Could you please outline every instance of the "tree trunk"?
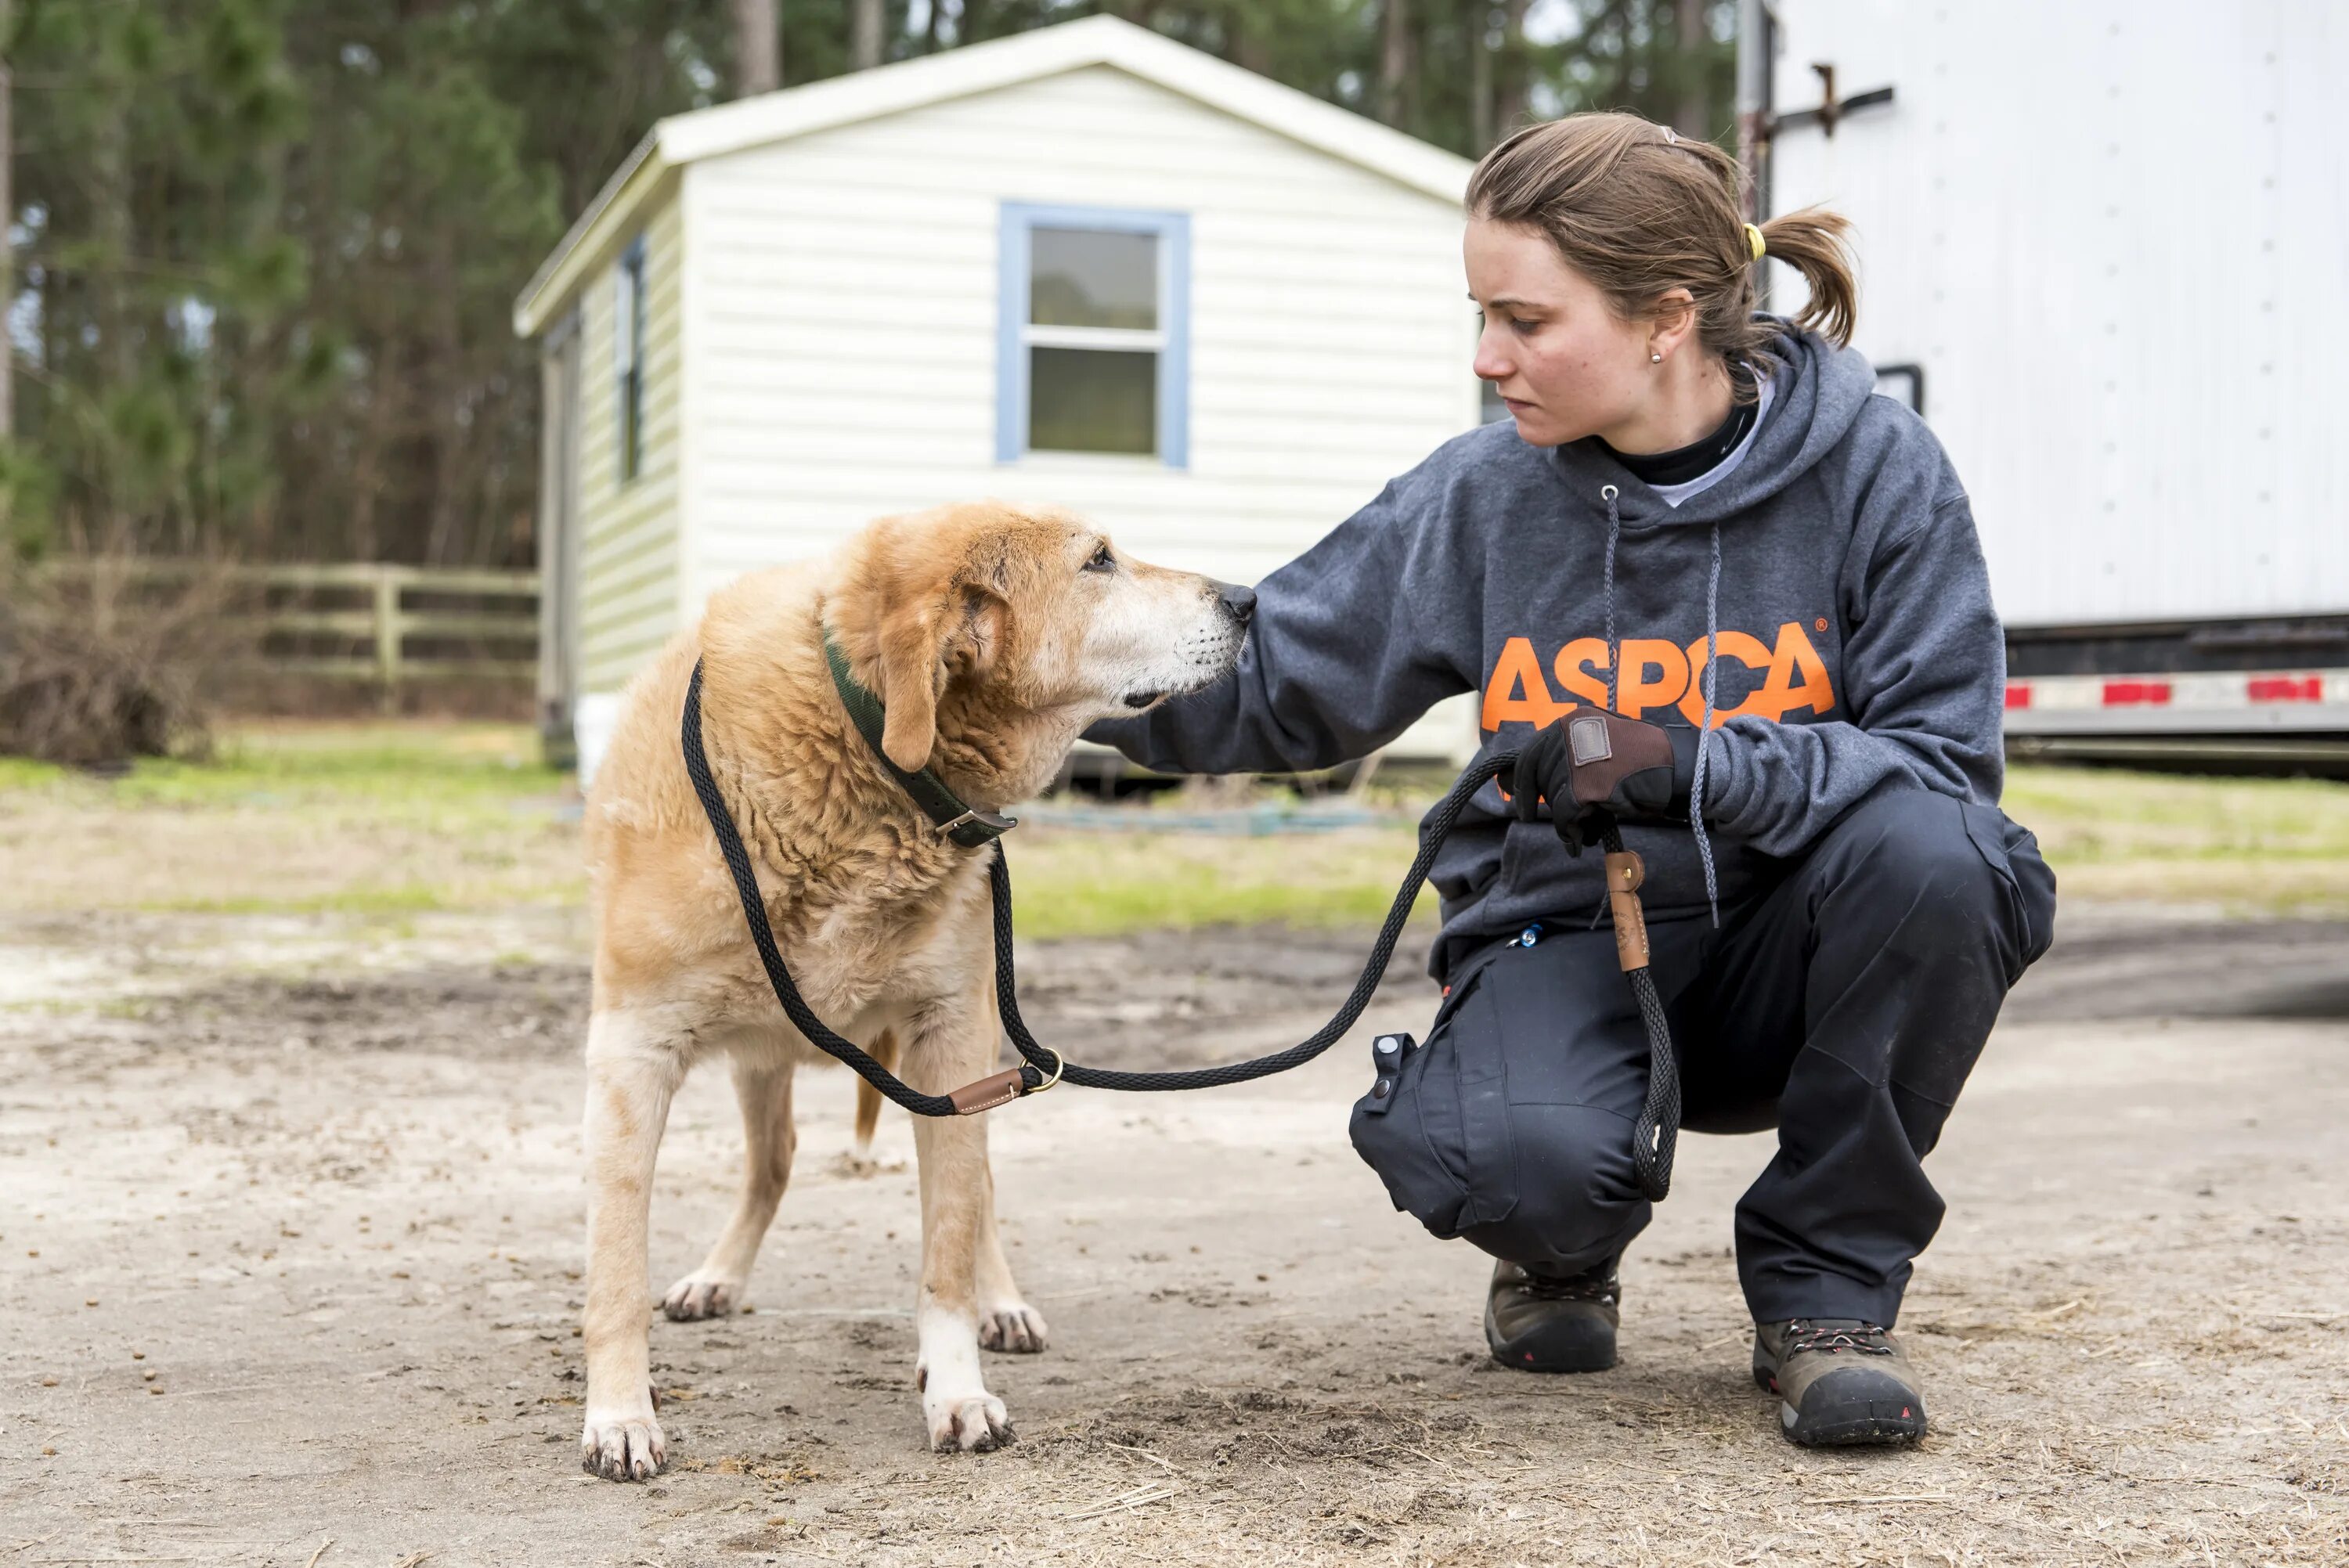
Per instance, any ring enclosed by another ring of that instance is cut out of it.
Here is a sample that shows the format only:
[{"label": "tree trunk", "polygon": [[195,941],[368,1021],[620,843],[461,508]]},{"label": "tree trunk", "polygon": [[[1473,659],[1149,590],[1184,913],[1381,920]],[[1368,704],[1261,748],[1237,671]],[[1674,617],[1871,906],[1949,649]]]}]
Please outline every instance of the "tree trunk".
[{"label": "tree trunk", "polygon": [[854,0],[850,54],[852,68],[867,69],[879,66],[884,58],[885,0]]},{"label": "tree trunk", "polygon": [[1702,140],[1712,134],[1707,106],[1705,57],[1709,37],[1705,21],[1705,0],[1676,0],[1678,56],[1676,67],[1680,87],[1679,100],[1674,118],[1674,128],[1682,136]]},{"label": "tree trunk", "polygon": [[1526,114],[1527,70],[1524,42],[1524,25],[1528,0],[1503,0],[1502,39],[1495,67],[1495,80],[1493,112],[1493,135],[1495,141],[1506,137],[1521,127]]},{"label": "tree trunk", "polygon": [[1413,37],[1407,0],[1383,0],[1381,61],[1377,88],[1378,118],[1391,126],[1402,127],[1413,108],[1410,101],[1414,65]]},{"label": "tree trunk", "polygon": [[1482,155],[1495,141],[1495,61],[1491,25],[1492,9],[1486,0],[1469,0],[1464,32],[1470,64],[1470,132],[1472,154]]},{"label": "tree trunk", "polygon": [[[12,77],[7,59],[0,55],[0,319],[8,315],[15,299],[16,289],[11,232],[13,228],[14,204],[11,176],[13,157]],[[0,320],[0,441],[13,437],[13,336]],[[4,47],[14,19],[9,0],[0,0],[0,46]]]},{"label": "tree trunk", "polygon": [[777,0],[731,0],[734,35],[737,97],[746,97],[774,90],[780,86],[781,60]]}]

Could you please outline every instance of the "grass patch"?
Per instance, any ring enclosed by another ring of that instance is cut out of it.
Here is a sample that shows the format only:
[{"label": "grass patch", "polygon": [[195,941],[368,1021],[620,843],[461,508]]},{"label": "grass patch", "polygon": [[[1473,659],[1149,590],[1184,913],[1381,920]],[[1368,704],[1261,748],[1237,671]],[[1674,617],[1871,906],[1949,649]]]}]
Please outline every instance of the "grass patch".
[{"label": "grass patch", "polygon": [[[143,760],[120,778],[100,779],[42,764],[0,759],[0,910],[123,908],[222,914],[359,915],[391,921],[429,913],[584,903],[578,825],[558,810],[569,780],[538,762],[536,738],[523,726],[397,722],[256,727],[228,734],[211,762]],[[2007,810],[2038,835],[2068,901],[2139,900],[2210,905],[2244,913],[2349,914],[2349,786],[2323,781],[2199,779],[2036,766],[2011,770]],[[1313,834],[1227,837],[1147,830],[1148,812],[1135,812],[1135,831],[1092,830],[1033,820],[1009,841],[1023,936],[1041,938],[1256,923],[1364,929],[1381,920],[1417,844],[1408,817],[1433,799],[1433,783],[1381,797],[1379,805],[1404,812],[1387,823]],[[1205,802],[1227,808],[1258,802],[1261,792]],[[1201,804],[1188,796],[1164,803],[1175,810]]]},{"label": "grass patch", "polygon": [[16,875],[0,883],[0,909],[119,908],[231,914],[405,914],[581,902],[585,892],[575,824],[561,819],[568,779],[539,763],[536,737],[522,725],[409,723],[258,726],[227,734],[210,760],[144,759],[116,778],[19,764],[0,764],[0,851]]},{"label": "grass patch", "polygon": [[2065,898],[2204,903],[2250,913],[2349,913],[2349,785],[2328,780],[2192,778],[2110,770],[2029,766],[2011,769],[2003,805],[2010,815],[2037,835]]},{"label": "grass patch", "polygon": [[[1211,924],[1274,923],[1319,927],[1371,926],[1382,920],[1416,850],[1416,835],[1407,827],[1355,829],[1309,836],[1229,838],[1189,834],[1109,833],[1043,829],[1029,839],[1024,829],[1008,845],[1021,935],[1031,938],[1121,934],[1140,930],[1188,928]],[[1433,911],[1435,894],[1423,888],[1419,912]]]}]

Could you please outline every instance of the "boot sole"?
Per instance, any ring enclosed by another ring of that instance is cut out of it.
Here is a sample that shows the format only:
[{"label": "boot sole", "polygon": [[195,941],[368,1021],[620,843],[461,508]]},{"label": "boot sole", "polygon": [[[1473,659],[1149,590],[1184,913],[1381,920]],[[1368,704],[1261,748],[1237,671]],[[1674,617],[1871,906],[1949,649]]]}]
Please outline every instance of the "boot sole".
[{"label": "boot sole", "polygon": [[1817,1448],[1857,1446],[1892,1446],[1917,1441],[1925,1435],[1926,1421],[1910,1405],[1910,1415],[1877,1414],[1872,1406],[1867,1410],[1839,1409],[1806,1420],[1795,1408],[1782,1400],[1780,1417],[1783,1435],[1800,1447]]},{"label": "boot sole", "polygon": [[[1914,1398],[1899,1400],[1898,1412],[1889,1408],[1889,1401],[1856,1400],[1842,1402],[1806,1419],[1794,1405],[1781,1398],[1780,1429],[1788,1440],[1804,1447],[1890,1446],[1919,1440],[1927,1433],[1927,1419]],[[1773,1370],[1758,1363],[1753,1369],[1754,1380],[1763,1390],[1775,1395],[1778,1392]]]},{"label": "boot sole", "polygon": [[1549,1375],[1597,1372],[1613,1368],[1618,1360],[1615,1331],[1589,1319],[1567,1320],[1548,1326],[1548,1331],[1533,1333],[1504,1345],[1499,1341],[1489,1309],[1485,1319],[1488,1350],[1495,1362],[1512,1370]]}]

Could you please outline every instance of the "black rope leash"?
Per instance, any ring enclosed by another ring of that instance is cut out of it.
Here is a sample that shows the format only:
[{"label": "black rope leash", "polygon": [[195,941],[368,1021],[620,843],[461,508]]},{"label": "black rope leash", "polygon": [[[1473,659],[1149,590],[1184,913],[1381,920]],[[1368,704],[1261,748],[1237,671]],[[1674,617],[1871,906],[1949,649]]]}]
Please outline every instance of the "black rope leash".
[{"label": "black rope leash", "polygon": [[[1133,1092],[1190,1090],[1245,1082],[1288,1070],[1315,1059],[1350,1030],[1375,995],[1441,846],[1476,790],[1516,761],[1516,753],[1497,753],[1470,766],[1422,824],[1419,847],[1372,945],[1371,957],[1345,1001],[1326,1026],[1295,1046],[1257,1058],[1200,1068],[1154,1072],[1117,1071],[1074,1065],[1034,1037],[1020,1013],[1016,991],[1012,898],[1007,861],[999,843],[989,868],[997,994],[1004,1028],[1026,1062],[943,1096],[916,1090],[820,1019],[801,995],[776,944],[747,850],[710,771],[701,732],[701,669],[697,663],[687,690],[681,726],[684,764],[732,877],[761,964],[788,1018],[810,1042],[854,1070],[887,1099],[917,1116],[972,1114],[1065,1082],[1100,1089]],[[1644,923],[1638,902],[1639,860],[1623,850],[1619,828],[1609,821],[1603,831],[1619,949],[1649,1037],[1651,1059],[1647,1094],[1634,1127],[1633,1162],[1642,1192],[1654,1202],[1667,1195],[1681,1109],[1680,1088],[1664,1008],[1649,969]],[[1637,933],[1636,947],[1626,943],[1626,926]]]}]

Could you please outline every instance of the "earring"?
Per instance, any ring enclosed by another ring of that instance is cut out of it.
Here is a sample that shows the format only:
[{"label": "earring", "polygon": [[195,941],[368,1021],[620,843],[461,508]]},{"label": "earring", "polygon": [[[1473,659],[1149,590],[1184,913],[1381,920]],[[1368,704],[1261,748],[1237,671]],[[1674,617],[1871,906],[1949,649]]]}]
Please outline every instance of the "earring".
[{"label": "earring", "polygon": [[1663,357],[1661,352],[1651,352],[1651,359],[1652,364],[1659,364],[1662,363]]}]

